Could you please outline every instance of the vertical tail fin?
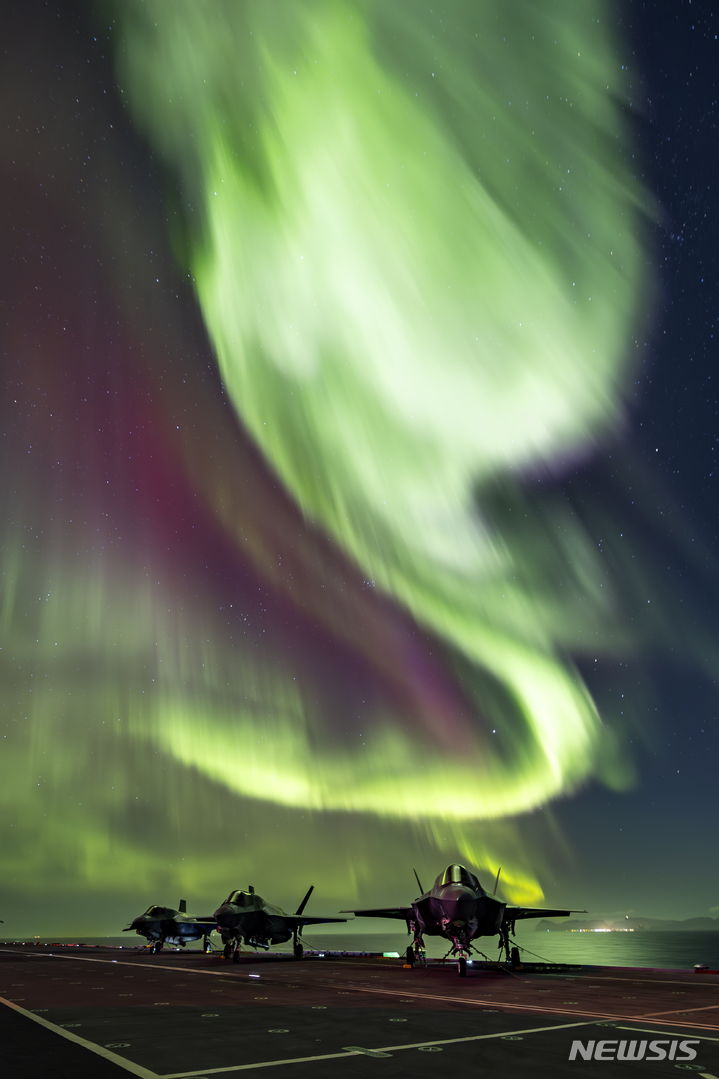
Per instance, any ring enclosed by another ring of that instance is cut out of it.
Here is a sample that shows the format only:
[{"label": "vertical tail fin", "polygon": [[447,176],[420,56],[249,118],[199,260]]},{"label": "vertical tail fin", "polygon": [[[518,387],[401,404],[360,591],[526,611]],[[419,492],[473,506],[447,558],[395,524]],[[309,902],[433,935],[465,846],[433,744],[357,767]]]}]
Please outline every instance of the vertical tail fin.
[{"label": "vertical tail fin", "polygon": [[492,895],[496,895],[502,866],[500,866],[497,871],[493,892]]},{"label": "vertical tail fin", "polygon": [[304,897],[301,902],[296,912],[295,911],[296,915],[302,915],[308,901],[314,889],[314,884],[309,889]]},{"label": "vertical tail fin", "polygon": [[420,890],[420,894],[422,895],[424,894],[424,890],[419,878],[417,872],[415,868],[413,868],[413,872],[419,888]]},{"label": "vertical tail fin", "polygon": [[187,906],[185,898],[179,900],[179,904],[178,907],[179,913],[185,914]]}]

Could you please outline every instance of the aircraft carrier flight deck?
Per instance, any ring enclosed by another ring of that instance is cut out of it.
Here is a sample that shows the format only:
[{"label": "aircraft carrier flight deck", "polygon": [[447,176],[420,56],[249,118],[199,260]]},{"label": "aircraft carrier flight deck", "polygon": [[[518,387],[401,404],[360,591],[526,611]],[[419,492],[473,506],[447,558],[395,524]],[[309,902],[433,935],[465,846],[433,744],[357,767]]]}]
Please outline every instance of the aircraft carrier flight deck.
[{"label": "aircraft carrier flight deck", "polygon": [[[281,1072],[296,1079],[427,1077],[440,1074],[533,1076],[575,1075],[589,1067],[595,1076],[678,1076],[678,1068],[719,1079],[719,974],[605,967],[526,966],[516,971],[474,964],[461,979],[455,963],[406,966],[402,959],[325,954],[296,961],[291,954],[243,954],[238,964],[200,951],[150,953],[146,950],[2,944],[0,948],[0,986],[3,1074],[10,1079],[51,1075],[64,1079],[119,1079],[124,1073],[147,1079],[181,1079]],[[652,1061],[610,1059],[620,1044],[634,1043],[635,1056],[643,1043],[657,1042]],[[600,1045],[600,1059],[569,1058],[574,1040]],[[691,1041],[690,1049],[680,1050],[677,1038]]]}]

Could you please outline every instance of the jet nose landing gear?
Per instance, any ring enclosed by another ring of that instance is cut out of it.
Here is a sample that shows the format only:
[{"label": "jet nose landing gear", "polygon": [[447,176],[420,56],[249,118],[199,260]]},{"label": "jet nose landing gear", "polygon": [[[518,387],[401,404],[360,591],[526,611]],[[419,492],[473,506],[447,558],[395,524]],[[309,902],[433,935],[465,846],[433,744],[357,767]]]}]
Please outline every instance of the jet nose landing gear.
[{"label": "jet nose landing gear", "polygon": [[240,957],[241,946],[239,941],[230,940],[225,943],[223,949],[223,958],[226,960],[230,960],[234,963],[239,963]]},{"label": "jet nose landing gear", "polygon": [[467,967],[470,960],[470,954],[473,950],[468,940],[455,937],[452,940],[452,946],[448,953],[444,957],[445,959],[449,957],[456,958],[457,962],[457,970],[460,977],[467,977]]}]

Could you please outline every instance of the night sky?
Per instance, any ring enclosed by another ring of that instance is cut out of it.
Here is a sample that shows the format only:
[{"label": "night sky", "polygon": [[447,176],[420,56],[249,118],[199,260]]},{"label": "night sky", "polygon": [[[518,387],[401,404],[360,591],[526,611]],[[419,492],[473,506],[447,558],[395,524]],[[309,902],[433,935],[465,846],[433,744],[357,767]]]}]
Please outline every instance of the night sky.
[{"label": "night sky", "polygon": [[413,899],[413,865],[427,881],[454,859],[472,866],[489,887],[500,864],[505,899],[669,918],[718,913],[717,488],[719,477],[717,154],[719,22],[708,2],[647,3],[383,0],[125,0],[104,4],[13,2],[4,16],[2,82],[2,497],[0,605],[0,915],[9,934],[114,933],[152,901],[211,912],[231,889],[249,885],[290,910],[314,882],[311,914]]}]

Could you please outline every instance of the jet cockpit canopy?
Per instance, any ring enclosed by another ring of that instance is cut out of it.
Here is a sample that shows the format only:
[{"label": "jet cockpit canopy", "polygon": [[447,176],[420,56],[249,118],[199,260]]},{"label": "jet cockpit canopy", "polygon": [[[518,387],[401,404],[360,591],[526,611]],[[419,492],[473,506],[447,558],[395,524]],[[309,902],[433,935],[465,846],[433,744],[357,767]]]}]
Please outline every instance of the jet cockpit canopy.
[{"label": "jet cockpit canopy", "polygon": [[476,876],[463,866],[458,864],[450,864],[438,879],[437,883],[441,886],[453,884],[461,885],[476,890],[481,890],[481,886]]},{"label": "jet cockpit canopy", "polygon": [[251,907],[255,905],[255,896],[254,889],[250,887],[249,891],[241,890],[236,890],[230,893],[226,903],[242,907]]}]

